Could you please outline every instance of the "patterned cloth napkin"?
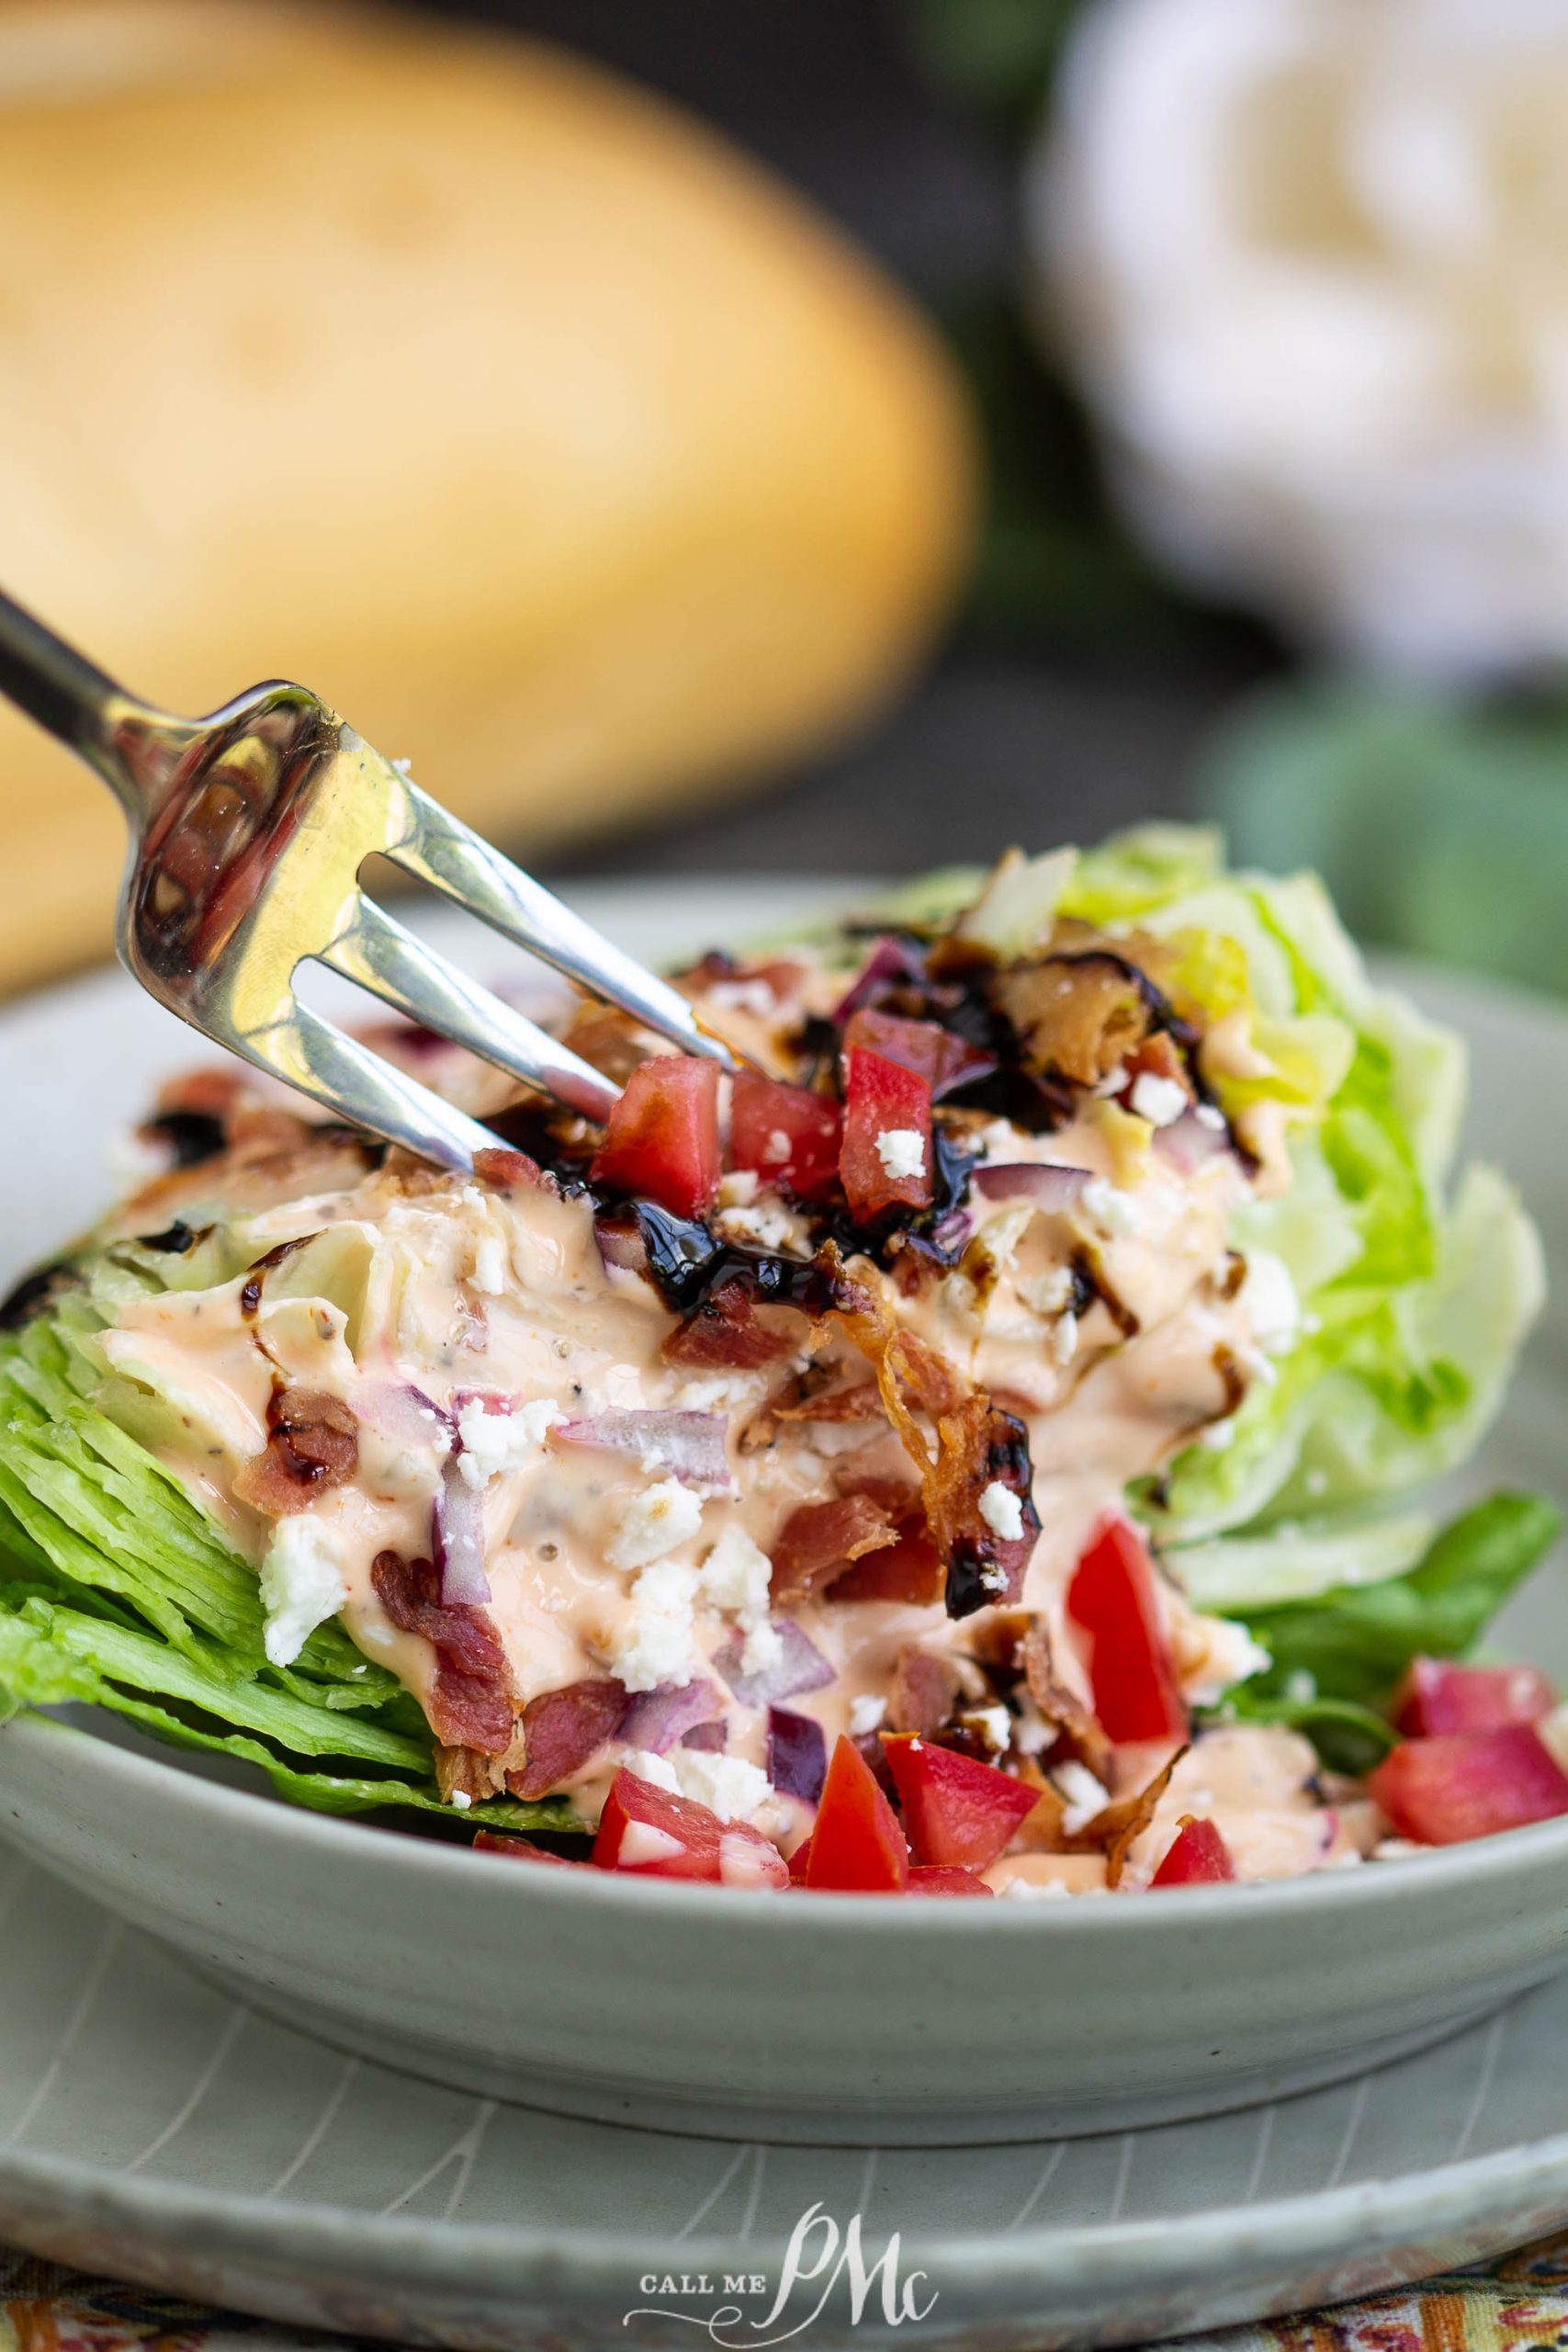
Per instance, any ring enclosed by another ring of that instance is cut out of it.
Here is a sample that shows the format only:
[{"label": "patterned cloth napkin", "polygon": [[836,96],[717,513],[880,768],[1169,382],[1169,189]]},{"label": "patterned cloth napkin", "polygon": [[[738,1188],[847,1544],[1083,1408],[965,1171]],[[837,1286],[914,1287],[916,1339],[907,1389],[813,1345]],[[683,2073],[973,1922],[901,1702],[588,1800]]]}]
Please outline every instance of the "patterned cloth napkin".
[{"label": "patterned cloth napkin", "polygon": [[[1523,2352],[1523,2348],[1568,2346],[1568,2232],[1463,2272],[1436,2277],[1422,2284],[1323,2311],[1184,2339],[1168,2352]],[[97,2278],[13,2251],[0,2249],[0,2352],[354,2352],[357,2340],[303,2332]]]}]

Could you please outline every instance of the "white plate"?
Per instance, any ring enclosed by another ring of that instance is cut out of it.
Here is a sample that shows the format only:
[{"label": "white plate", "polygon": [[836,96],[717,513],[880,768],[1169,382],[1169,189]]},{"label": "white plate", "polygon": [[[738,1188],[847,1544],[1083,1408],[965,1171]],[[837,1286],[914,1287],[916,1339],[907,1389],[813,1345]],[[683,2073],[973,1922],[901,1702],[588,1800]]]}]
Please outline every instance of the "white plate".
[{"label": "white plate", "polygon": [[[252,2011],[34,1867],[0,1859],[0,2233],[60,2260],[299,2324],[451,2345],[570,2352],[703,2343],[702,2323],[726,2305],[739,2315],[713,2339],[727,2346],[790,2339],[822,2352],[890,2343],[919,2352],[1046,2352],[1058,2346],[1140,2341],[1364,2293],[1454,2267],[1557,2227],[1568,2214],[1568,2091],[1549,2055],[1568,2033],[1568,1981],[1532,1993],[1488,2024],[1358,2083],[1232,2118],[1049,2145],[920,2152],[735,2146],[561,2120],[443,2090],[335,2052]],[[795,2227],[816,2207],[843,2233],[857,2214],[865,2265],[887,2252],[923,2318],[886,2329],[879,2276],[857,2327],[846,2273],[814,2318],[829,2274],[799,2288],[768,2328]]]}]

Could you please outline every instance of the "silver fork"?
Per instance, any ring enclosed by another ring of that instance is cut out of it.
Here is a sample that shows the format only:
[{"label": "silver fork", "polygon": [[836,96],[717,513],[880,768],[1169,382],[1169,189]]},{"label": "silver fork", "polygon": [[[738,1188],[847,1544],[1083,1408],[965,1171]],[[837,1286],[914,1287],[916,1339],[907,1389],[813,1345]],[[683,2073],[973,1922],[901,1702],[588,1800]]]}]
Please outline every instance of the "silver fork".
[{"label": "silver fork", "polygon": [[281,681],[264,682],[201,720],[175,717],[132,696],[0,591],[0,692],[79,754],[119,799],[133,838],[118,905],[117,937],[120,959],[152,996],[195,1028],[345,1119],[437,1163],[463,1170],[496,1136],[297,1001],[296,969],[313,957],[390,1006],[596,1122],[607,1117],[620,1089],[546,1032],[438,956],[365,893],[358,877],[367,857],[379,853],[683,1051],[732,1065],[727,1047],[701,1029],[689,1004],[455,819],[306,688]]}]

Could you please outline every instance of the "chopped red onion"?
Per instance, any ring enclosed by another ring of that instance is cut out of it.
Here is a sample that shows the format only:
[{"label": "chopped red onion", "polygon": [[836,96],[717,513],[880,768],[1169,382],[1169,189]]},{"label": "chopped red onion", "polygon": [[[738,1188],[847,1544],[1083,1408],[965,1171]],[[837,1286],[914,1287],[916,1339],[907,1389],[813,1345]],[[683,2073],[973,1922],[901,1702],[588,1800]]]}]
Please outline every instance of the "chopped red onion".
[{"label": "chopped red onion", "polygon": [[659,1468],[694,1487],[724,1488],[731,1482],[725,1443],[727,1422],[723,1416],[694,1410],[621,1409],[559,1423],[551,1433],[555,1443],[627,1455],[646,1469]]},{"label": "chopped red onion", "polygon": [[695,1725],[682,1736],[679,1743],[683,1748],[709,1752],[724,1752],[728,1738],[728,1718],[722,1714],[716,1719]]},{"label": "chopped red onion", "polygon": [[394,1444],[405,1448],[450,1448],[456,1438],[454,1419],[418,1387],[409,1383],[375,1380],[357,1384],[353,1394],[353,1406],[357,1417]]},{"label": "chopped red onion", "polygon": [[618,1724],[615,1736],[627,1746],[662,1756],[676,1744],[691,1744],[687,1735],[723,1720],[724,1700],[716,1683],[700,1679],[683,1686],[661,1686],[635,1697]]},{"label": "chopped red onion", "polygon": [[482,1490],[462,1478],[456,1458],[448,1461],[434,1504],[432,1535],[433,1558],[441,1580],[441,1599],[444,1604],[483,1605],[492,1598],[485,1570],[485,1536]]},{"label": "chopped red onion", "polygon": [[1196,1110],[1189,1110],[1169,1125],[1155,1130],[1152,1148],[1183,1174],[1193,1174],[1230,1148],[1231,1138],[1224,1121],[1201,1117]]},{"label": "chopped red onion", "polygon": [[955,1254],[967,1240],[973,1229],[974,1219],[965,1209],[950,1210],[931,1229],[930,1238],[942,1250]]},{"label": "chopped red onion", "polygon": [[833,1668],[792,1618],[783,1618],[773,1621],[782,1645],[782,1655],[773,1666],[750,1674],[740,1665],[746,1636],[739,1630],[713,1655],[712,1663],[739,1700],[753,1709],[829,1684],[833,1680]]},{"label": "chopped red onion", "polygon": [[971,1179],[972,1187],[989,1200],[1027,1199],[1047,1212],[1063,1212],[1076,1204],[1091,1178],[1089,1170],[1054,1163],[999,1163],[976,1169]]},{"label": "chopped red onion", "polygon": [[820,1798],[827,1770],[827,1750],[823,1729],[814,1719],[773,1705],[769,1711],[767,1777],[779,1792],[816,1804]]},{"label": "chopped red onion", "polygon": [[879,938],[864,967],[829,1017],[835,1025],[842,1026],[855,1012],[873,1001],[884,988],[898,981],[921,979],[924,976],[924,959],[908,942],[887,934]]}]

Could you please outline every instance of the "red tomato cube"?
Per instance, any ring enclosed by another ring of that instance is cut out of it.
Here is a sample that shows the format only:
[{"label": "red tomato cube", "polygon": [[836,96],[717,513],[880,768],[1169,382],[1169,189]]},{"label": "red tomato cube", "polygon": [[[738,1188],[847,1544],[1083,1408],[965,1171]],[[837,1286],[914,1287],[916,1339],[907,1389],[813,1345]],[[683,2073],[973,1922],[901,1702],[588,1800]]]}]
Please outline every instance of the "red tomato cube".
[{"label": "red tomato cube", "polygon": [[713,1201],[719,1179],[718,1069],[715,1062],[693,1057],[658,1055],[633,1070],[606,1125],[604,1139],[592,1165],[592,1181],[630,1196],[648,1199],[679,1216],[694,1216]]},{"label": "red tomato cube", "polygon": [[1532,1726],[1511,1724],[1483,1730],[1432,1736],[1401,1743],[1377,1767],[1368,1780],[1371,1793],[1398,1835],[1421,1843],[1438,1845],[1461,1842],[1568,1813],[1568,1781]]},{"label": "red tomato cube", "polygon": [[842,1032],[841,1047],[845,1056],[863,1047],[924,1078],[935,1101],[966,1080],[989,1073],[996,1066],[994,1057],[932,1022],[909,1018],[864,1007],[853,1013]]},{"label": "red tomato cube", "polygon": [[915,1865],[909,1872],[907,1893],[911,1895],[945,1896],[994,1896],[994,1889],[975,1871],[956,1866],[936,1865]]},{"label": "red tomato cube", "polygon": [[983,1868],[999,1855],[1036,1804],[1038,1792],[997,1768],[917,1737],[887,1735],[882,1743],[897,1790],[908,1837],[920,1864]]},{"label": "red tomato cube", "polygon": [[1204,1816],[1185,1816],[1150,1883],[1152,1888],[1234,1881],[1236,1875],[1231,1856],[1223,1836],[1213,1822]]},{"label": "red tomato cube", "polygon": [[807,1200],[819,1199],[836,1188],[843,1114],[840,1105],[830,1098],[741,1070],[733,1082],[730,1164],[734,1170],[754,1171],[762,1182]]},{"label": "red tomato cube", "polygon": [[750,1886],[788,1884],[788,1869],[775,1847],[750,1824],[722,1823],[709,1808],[641,1779],[623,1767],[616,1775],[602,1815],[591,1859],[598,1868],[624,1873]]},{"label": "red tomato cube", "polygon": [[871,1770],[850,1739],[840,1735],[834,1747],[811,1838],[804,1882],[808,1888],[866,1893],[903,1893],[908,1878],[908,1849],[895,1814]]},{"label": "red tomato cube", "polygon": [[1415,1658],[1396,1694],[1393,1718],[1397,1729],[1412,1737],[1487,1729],[1536,1721],[1551,1711],[1555,1695],[1542,1674],[1532,1666],[1473,1667],[1427,1657]]},{"label": "red tomato cube", "polygon": [[851,1212],[863,1218],[897,1204],[917,1209],[929,1206],[932,1197],[931,1089],[924,1078],[864,1047],[855,1047],[845,1057],[845,1111],[839,1170]]},{"label": "red tomato cube", "polygon": [[1185,1739],[1189,1722],[1160,1622],[1154,1569],[1142,1537],[1128,1521],[1112,1515],[1102,1522],[1080,1558],[1067,1590],[1066,1614],[1078,1632],[1096,1717],[1113,1743]]}]

